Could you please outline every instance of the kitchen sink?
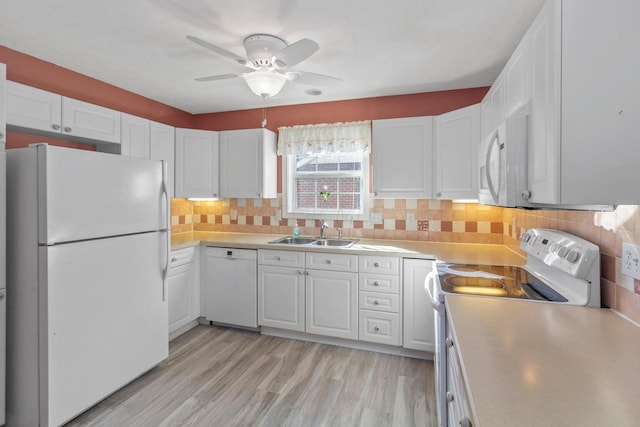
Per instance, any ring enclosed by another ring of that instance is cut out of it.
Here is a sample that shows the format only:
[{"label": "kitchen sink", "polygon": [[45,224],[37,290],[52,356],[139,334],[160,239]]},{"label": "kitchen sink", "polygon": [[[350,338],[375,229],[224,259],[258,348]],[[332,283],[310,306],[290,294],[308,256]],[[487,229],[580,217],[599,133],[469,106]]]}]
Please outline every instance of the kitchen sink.
[{"label": "kitchen sink", "polygon": [[340,247],[349,247],[356,243],[359,240],[345,239],[325,239],[314,237],[298,237],[288,236],[270,242],[268,243],[275,244],[304,245],[315,246]]},{"label": "kitchen sink", "polygon": [[305,245],[313,243],[317,240],[317,238],[311,237],[298,237],[288,236],[268,243],[279,244]]},{"label": "kitchen sink", "polygon": [[347,247],[352,246],[355,242],[356,244],[357,240],[329,239],[318,239],[313,242],[312,245],[322,246],[343,247]]}]

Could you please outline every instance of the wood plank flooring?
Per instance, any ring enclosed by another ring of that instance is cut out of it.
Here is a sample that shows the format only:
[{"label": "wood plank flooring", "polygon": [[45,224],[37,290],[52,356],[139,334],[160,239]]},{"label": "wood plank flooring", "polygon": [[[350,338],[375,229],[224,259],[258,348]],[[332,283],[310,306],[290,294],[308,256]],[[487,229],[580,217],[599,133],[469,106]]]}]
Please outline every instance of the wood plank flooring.
[{"label": "wood plank flooring", "polygon": [[435,399],[433,393],[433,362],[327,345],[261,335],[253,332],[201,325],[171,341],[169,358],[157,367],[70,422],[66,426],[139,426],[143,427],[196,426],[364,426],[435,426]]}]

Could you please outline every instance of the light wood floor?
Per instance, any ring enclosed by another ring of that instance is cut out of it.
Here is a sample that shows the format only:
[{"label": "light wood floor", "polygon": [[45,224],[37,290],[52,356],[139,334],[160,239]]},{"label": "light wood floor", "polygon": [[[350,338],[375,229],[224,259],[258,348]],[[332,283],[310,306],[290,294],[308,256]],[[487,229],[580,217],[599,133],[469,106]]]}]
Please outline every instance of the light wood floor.
[{"label": "light wood floor", "polygon": [[162,364],[70,422],[67,426],[226,426],[436,426],[434,395],[426,390],[433,390],[433,364],[427,361],[268,336],[246,331],[201,325],[173,340],[170,345],[170,356]]}]

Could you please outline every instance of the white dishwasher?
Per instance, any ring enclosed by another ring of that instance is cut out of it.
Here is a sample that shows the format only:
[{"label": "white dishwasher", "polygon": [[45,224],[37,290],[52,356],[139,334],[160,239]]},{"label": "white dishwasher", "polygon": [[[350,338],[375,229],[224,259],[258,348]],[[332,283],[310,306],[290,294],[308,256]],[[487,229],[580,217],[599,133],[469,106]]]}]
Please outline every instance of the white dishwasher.
[{"label": "white dishwasher", "polygon": [[257,251],[245,249],[206,247],[203,265],[202,290],[202,302],[203,314],[208,321],[250,328],[257,328]]}]

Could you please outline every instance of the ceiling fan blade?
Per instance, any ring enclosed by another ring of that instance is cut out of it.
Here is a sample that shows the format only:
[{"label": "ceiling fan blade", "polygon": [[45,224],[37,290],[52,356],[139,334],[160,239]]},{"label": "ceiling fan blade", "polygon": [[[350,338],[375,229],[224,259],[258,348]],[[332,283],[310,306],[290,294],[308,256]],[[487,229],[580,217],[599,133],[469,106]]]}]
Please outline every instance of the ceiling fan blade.
[{"label": "ceiling fan blade", "polygon": [[305,38],[285,47],[279,51],[275,53],[273,61],[279,68],[289,68],[295,65],[309,57],[319,49],[318,45],[315,41]]},{"label": "ceiling fan blade", "polygon": [[242,65],[250,68],[255,69],[252,63],[246,59],[212,44],[197,37],[188,35],[187,34],[186,38],[191,41],[215,53],[232,60]]},{"label": "ceiling fan blade", "polygon": [[285,77],[290,81],[301,84],[323,86],[331,85],[343,82],[343,80],[339,78],[322,74],[313,73],[300,71],[294,71],[285,73]]},{"label": "ceiling fan blade", "polygon": [[241,77],[245,74],[241,73],[235,73],[231,74],[227,74],[211,76],[198,78],[194,79],[197,81],[202,81],[200,82],[208,81],[221,80],[235,78]]}]

